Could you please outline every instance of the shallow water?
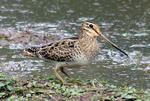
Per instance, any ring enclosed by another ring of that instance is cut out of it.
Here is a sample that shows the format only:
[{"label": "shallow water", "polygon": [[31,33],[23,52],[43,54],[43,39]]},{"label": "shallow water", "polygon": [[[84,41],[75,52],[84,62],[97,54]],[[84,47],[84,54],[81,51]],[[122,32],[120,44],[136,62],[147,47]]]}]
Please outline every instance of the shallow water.
[{"label": "shallow water", "polygon": [[[92,21],[98,23],[101,27],[102,32],[110,39],[128,53],[131,59],[128,59],[120,54],[118,51],[106,44],[103,47],[102,53],[98,57],[91,65],[81,67],[80,69],[76,68],[67,69],[72,77],[80,77],[85,79],[90,78],[94,79],[94,78],[107,81],[116,85],[128,85],[148,89],[150,88],[150,22],[150,0],[142,0],[137,2],[129,0],[125,1],[119,0],[112,1],[102,0],[77,0],[73,1],[65,0],[8,0],[0,0],[0,29],[5,29],[7,33],[3,33],[6,32],[0,30],[0,34],[8,34],[15,30],[16,31],[21,31],[28,30],[33,31],[37,33],[49,33],[45,35],[51,35],[56,36],[60,38],[69,37],[75,35],[79,32],[79,27],[84,20]],[[51,74],[51,69],[54,65],[54,63],[48,63],[44,61],[35,58],[31,58],[25,57],[20,54],[20,49],[25,48],[24,44],[17,42],[12,42],[8,43],[4,41],[0,42],[0,71],[7,73],[8,75],[26,77],[34,75],[47,75]],[[35,45],[39,45],[41,42],[33,42],[35,39],[34,37],[31,42],[27,43],[26,46]],[[15,32],[12,36],[16,36]]]}]

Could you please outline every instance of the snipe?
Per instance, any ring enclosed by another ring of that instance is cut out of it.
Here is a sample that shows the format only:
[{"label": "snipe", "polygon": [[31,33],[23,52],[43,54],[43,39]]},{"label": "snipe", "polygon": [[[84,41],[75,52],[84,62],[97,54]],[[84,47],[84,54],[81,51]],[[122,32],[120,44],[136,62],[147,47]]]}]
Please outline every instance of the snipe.
[{"label": "snipe", "polygon": [[76,65],[82,65],[86,64],[91,60],[100,52],[99,45],[97,41],[97,38],[98,36],[102,38],[112,45],[114,47],[120,51],[127,56],[128,56],[127,54],[116,45],[106,38],[101,32],[98,25],[88,22],[84,22],[81,27],[81,31],[78,37],[68,38],[61,40],[55,42],[41,47],[32,47],[28,49],[26,49],[23,51],[29,55],[33,55],[41,58],[48,59],[56,61],[58,61],[54,69],[54,72],[57,78],[64,84],[65,82],[61,76],[59,75],[58,71],[60,71],[66,75],[69,76],[64,70],[64,67],[70,67]]}]

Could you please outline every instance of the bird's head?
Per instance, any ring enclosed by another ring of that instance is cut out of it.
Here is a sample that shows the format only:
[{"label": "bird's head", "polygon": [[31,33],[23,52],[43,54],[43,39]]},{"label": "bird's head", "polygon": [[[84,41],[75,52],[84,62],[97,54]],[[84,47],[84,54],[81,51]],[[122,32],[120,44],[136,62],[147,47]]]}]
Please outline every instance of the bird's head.
[{"label": "bird's head", "polygon": [[98,25],[97,25],[93,23],[88,22],[84,22],[82,25],[81,30],[82,28],[83,33],[84,33],[91,37],[95,37],[99,36],[100,32],[101,33]]},{"label": "bird's head", "polygon": [[81,29],[83,32],[84,33],[91,37],[95,38],[99,37],[103,39],[110,44],[115,48],[124,54],[128,57],[128,54],[126,53],[115,44],[112,42],[106,37],[101,33],[100,28],[97,24],[92,23],[88,22],[84,22],[82,25]]}]

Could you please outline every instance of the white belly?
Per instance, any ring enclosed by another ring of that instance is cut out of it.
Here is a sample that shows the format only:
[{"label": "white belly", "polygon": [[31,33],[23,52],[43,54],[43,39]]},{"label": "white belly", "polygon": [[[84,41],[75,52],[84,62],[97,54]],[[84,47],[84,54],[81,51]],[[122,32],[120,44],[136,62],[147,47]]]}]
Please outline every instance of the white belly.
[{"label": "white belly", "polygon": [[87,64],[89,61],[87,57],[83,54],[79,54],[81,55],[77,54],[79,55],[74,56],[75,63],[76,62],[80,64]]}]

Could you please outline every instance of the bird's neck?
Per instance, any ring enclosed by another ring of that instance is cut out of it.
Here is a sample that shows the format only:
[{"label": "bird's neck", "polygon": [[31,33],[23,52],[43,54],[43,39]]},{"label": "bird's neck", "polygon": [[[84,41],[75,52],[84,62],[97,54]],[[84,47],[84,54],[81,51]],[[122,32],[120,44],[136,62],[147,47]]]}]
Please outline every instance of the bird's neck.
[{"label": "bird's neck", "polygon": [[95,56],[96,52],[97,54],[99,50],[99,45],[97,41],[96,37],[91,37],[86,34],[87,33],[83,33],[79,36],[79,40],[78,44],[81,44],[79,45],[82,51],[87,57],[88,58]]},{"label": "bird's neck", "polygon": [[79,41],[82,42],[87,42],[85,43],[89,42],[87,43],[95,42],[96,41],[96,37],[92,37],[90,36],[86,33],[81,33],[79,37]]},{"label": "bird's neck", "polygon": [[80,46],[84,48],[86,50],[87,49],[91,50],[96,46],[97,48],[97,41],[96,37],[92,37],[85,33],[81,33],[83,34],[80,34],[79,38],[79,42]]}]

